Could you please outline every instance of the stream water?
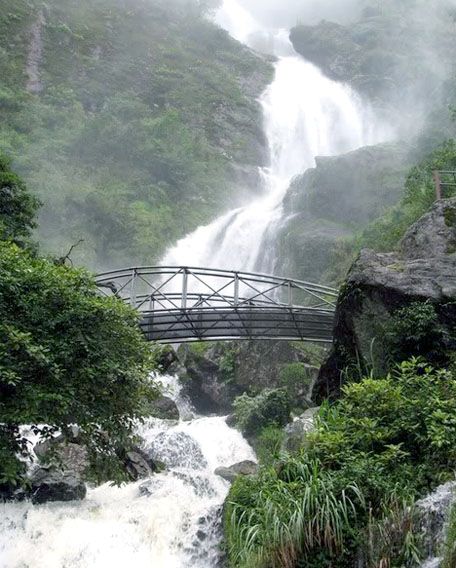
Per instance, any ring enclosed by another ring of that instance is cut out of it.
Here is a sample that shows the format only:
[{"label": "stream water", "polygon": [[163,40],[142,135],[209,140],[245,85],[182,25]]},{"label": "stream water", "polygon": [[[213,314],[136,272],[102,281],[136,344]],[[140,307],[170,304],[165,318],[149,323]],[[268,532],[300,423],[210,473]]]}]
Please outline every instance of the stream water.
[{"label": "stream water", "polygon": [[224,417],[197,417],[187,402],[180,397],[180,389],[176,377],[159,377],[165,387],[165,393],[177,400],[180,414],[185,420],[178,421],[151,420],[140,428],[139,433],[144,441],[144,449],[166,465],[166,471],[154,475],[149,479],[116,487],[106,484],[89,490],[85,501],[64,503],[58,502],[32,506],[29,502],[0,504],[0,568],[124,568],[130,565],[139,568],[214,568],[219,561],[220,510],[229,488],[228,483],[214,473],[215,468],[248,459],[255,459],[253,451],[238,431],[227,426]]}]

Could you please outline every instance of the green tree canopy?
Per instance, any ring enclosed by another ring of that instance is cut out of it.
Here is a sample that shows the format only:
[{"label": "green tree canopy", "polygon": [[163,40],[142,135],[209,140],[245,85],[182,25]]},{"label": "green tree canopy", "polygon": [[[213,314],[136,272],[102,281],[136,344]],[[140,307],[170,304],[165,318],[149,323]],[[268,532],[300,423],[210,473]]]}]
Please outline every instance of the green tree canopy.
[{"label": "green tree canopy", "polygon": [[147,410],[150,399],[155,396],[155,387],[148,377],[153,366],[150,348],[139,329],[136,312],[119,300],[100,296],[93,279],[86,271],[66,266],[40,257],[35,248],[20,246],[30,242],[30,235],[39,201],[29,194],[23,182],[10,168],[9,161],[0,155],[0,485],[19,483],[24,473],[24,464],[17,458],[30,455],[31,448],[21,431],[22,424],[30,425],[36,434],[46,437],[59,430],[65,433],[73,423],[80,428],[82,440],[88,448],[94,473],[98,477],[121,478],[116,449],[129,447],[134,425]]},{"label": "green tree canopy", "polygon": [[0,239],[9,239],[19,243],[22,243],[30,238],[31,231],[36,225],[34,219],[37,210],[40,204],[39,200],[28,192],[24,182],[10,169],[10,160],[4,156],[0,154]]}]

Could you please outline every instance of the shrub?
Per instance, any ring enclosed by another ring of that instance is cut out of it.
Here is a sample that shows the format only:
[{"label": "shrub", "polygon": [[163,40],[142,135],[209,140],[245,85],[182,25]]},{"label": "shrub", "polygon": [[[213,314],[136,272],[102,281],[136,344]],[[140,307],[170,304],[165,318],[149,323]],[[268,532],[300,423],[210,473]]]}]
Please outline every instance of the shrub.
[{"label": "shrub", "polygon": [[280,370],[279,377],[279,383],[287,392],[289,394],[290,400],[294,401],[294,404],[298,404],[306,398],[309,393],[309,390],[312,380],[310,373],[305,364],[301,362],[296,362],[287,364]]},{"label": "shrub", "polygon": [[289,421],[290,415],[290,404],[288,396],[284,390],[278,389],[267,390],[267,389],[258,395],[253,397],[244,394],[236,398],[233,404],[236,424],[246,436],[253,436],[257,434],[264,428],[268,426],[284,426]]},{"label": "shrub", "polygon": [[31,231],[36,225],[34,217],[39,206],[39,201],[28,192],[24,182],[10,169],[10,160],[0,154],[0,239],[9,239],[22,244],[30,238]]},{"label": "shrub", "polygon": [[[398,566],[417,555],[411,519],[401,513],[403,505],[424,494],[437,484],[453,476],[456,465],[456,378],[448,371],[435,369],[420,360],[413,359],[401,364],[393,374],[382,379],[367,378],[358,383],[351,383],[343,389],[343,396],[334,406],[324,405],[317,418],[315,431],[307,435],[305,448],[298,456],[285,458],[271,469],[262,468],[258,477],[250,480],[238,479],[230,492],[225,518],[225,533],[231,566],[267,568],[278,566],[328,566],[344,568],[352,564],[355,556],[370,530],[379,535],[378,547],[369,552],[381,559],[389,546],[390,566]],[[324,524],[327,537],[321,536]]]},{"label": "shrub", "polygon": [[443,334],[434,305],[428,302],[414,302],[407,306],[395,311],[385,331],[385,339],[392,358],[396,361],[402,360],[411,356],[425,356],[429,359],[434,359],[442,356],[441,344]]},{"label": "shrub", "polygon": [[257,457],[260,463],[266,465],[272,465],[280,456],[282,443],[286,434],[283,429],[273,425],[264,427],[255,440],[254,447]]}]

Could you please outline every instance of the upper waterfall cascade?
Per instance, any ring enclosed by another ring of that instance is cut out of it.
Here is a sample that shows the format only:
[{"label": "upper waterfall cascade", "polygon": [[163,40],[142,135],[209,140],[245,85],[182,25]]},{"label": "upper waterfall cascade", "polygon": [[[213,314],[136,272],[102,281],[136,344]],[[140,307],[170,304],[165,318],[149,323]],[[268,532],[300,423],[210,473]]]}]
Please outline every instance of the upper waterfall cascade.
[{"label": "upper waterfall cascade", "polygon": [[260,35],[278,58],[275,64],[275,78],[260,98],[263,111],[264,129],[269,149],[269,166],[261,171],[262,186],[257,193],[258,197],[238,209],[225,213],[208,225],[200,227],[169,249],[161,261],[163,265],[186,265],[236,270],[271,272],[272,256],[262,251],[266,236],[270,238],[282,217],[282,201],[293,177],[314,166],[316,156],[341,154],[369,144],[379,143],[388,137],[388,130],[378,125],[373,112],[350,87],[333,81],[323,75],[320,70],[295,53],[285,30],[264,30],[236,0],[226,0],[215,18],[234,38],[254,46]]}]

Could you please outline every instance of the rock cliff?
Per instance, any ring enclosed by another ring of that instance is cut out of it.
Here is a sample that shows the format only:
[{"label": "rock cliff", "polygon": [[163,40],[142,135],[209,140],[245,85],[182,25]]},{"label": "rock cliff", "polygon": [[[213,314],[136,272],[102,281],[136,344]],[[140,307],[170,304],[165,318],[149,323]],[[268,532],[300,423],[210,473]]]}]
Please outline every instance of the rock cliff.
[{"label": "rock cliff", "polygon": [[[410,354],[424,354],[429,360],[437,357],[441,359],[455,347],[456,311],[456,198],[436,202],[431,209],[410,228],[404,237],[397,252],[385,253],[376,253],[370,250],[363,250],[351,268],[337,304],[333,349],[328,359],[321,369],[313,391],[317,401],[327,397],[338,397],[343,380],[346,367],[356,366],[363,372],[370,370],[376,372],[388,371],[388,347],[382,339],[399,310],[412,306],[427,306],[435,312],[434,332],[439,342],[438,354],[433,353],[430,347],[426,353],[413,352],[413,346],[409,348]],[[424,325],[418,313],[417,327]],[[419,329],[416,329],[416,341],[419,345]]]}]

